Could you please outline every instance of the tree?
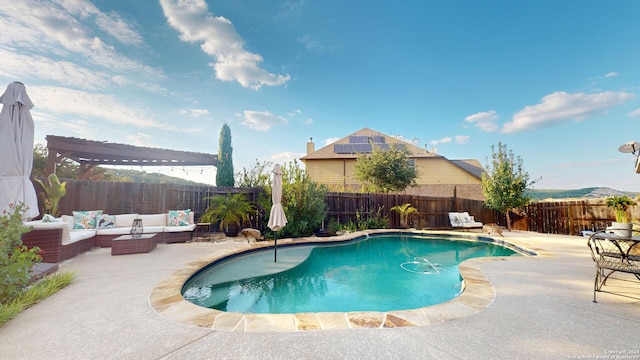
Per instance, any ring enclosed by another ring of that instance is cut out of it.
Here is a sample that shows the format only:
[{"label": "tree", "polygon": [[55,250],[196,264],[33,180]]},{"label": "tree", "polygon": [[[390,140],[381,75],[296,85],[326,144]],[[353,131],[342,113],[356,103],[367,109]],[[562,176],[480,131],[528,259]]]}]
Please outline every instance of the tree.
[{"label": "tree", "polygon": [[273,162],[265,161],[261,163],[256,159],[256,163],[249,169],[245,168],[235,174],[235,184],[239,187],[251,188],[256,187],[267,188],[271,186],[271,171],[273,167]]},{"label": "tree", "polygon": [[219,186],[234,187],[234,172],[232,156],[231,133],[229,126],[225,123],[222,127],[219,140],[219,145],[218,162],[216,176],[216,185]]},{"label": "tree", "polygon": [[[32,176],[39,178],[45,178],[50,174],[46,174],[46,169],[48,158],[48,148],[44,145],[39,143],[34,146]],[[57,164],[55,173],[60,178],[74,179],[78,177],[79,171],[79,165],[73,161],[65,158]]]},{"label": "tree", "polygon": [[526,189],[536,182],[529,180],[529,174],[524,170],[522,159],[514,155],[512,151],[508,151],[506,145],[499,142],[497,152],[495,152],[495,147],[492,145],[492,157],[491,164],[487,164],[487,169],[482,175],[482,188],[485,199],[485,205],[489,208],[497,211],[506,215],[507,229],[511,232],[510,215],[510,211],[517,208],[528,204],[530,200],[525,194]]},{"label": "tree", "polygon": [[356,177],[366,191],[387,193],[393,191],[402,191],[411,186],[415,186],[417,175],[415,168],[409,164],[409,158],[410,154],[409,150],[404,147],[397,144],[391,144],[388,150],[384,150],[374,144],[371,154],[361,154],[358,156],[355,168],[356,172]]}]

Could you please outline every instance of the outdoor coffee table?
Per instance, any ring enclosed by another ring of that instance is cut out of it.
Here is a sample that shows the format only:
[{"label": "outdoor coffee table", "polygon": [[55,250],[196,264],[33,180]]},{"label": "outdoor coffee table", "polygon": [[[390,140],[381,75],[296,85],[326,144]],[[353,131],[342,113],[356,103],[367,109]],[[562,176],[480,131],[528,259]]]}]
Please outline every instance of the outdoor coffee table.
[{"label": "outdoor coffee table", "polygon": [[112,240],[111,255],[120,255],[140,253],[147,253],[153,250],[156,246],[156,240],[155,238],[157,234],[153,233],[148,234],[143,234],[134,236],[132,235],[123,235]]}]

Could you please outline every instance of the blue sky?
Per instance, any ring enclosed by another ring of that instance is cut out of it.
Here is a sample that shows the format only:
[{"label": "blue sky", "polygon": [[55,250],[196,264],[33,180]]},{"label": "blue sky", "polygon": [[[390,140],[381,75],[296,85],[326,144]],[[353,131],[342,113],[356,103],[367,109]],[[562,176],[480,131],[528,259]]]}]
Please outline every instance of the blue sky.
[{"label": "blue sky", "polygon": [[[22,80],[35,105],[36,141],[43,143],[47,134],[195,152],[217,153],[221,126],[226,122],[231,127],[235,170],[264,161],[283,162],[304,156],[308,139],[313,136],[317,149],[366,126],[436,150],[449,159],[476,158],[484,165],[499,140],[521,158],[538,189],[602,186],[640,192],[640,176],[634,173],[634,155],[618,153],[618,147],[630,140],[640,140],[640,20],[640,2],[630,1],[388,1],[356,1],[138,0],[134,1],[86,0],[14,0],[0,8],[0,85]],[[144,169],[214,183],[215,168],[167,168]]]}]

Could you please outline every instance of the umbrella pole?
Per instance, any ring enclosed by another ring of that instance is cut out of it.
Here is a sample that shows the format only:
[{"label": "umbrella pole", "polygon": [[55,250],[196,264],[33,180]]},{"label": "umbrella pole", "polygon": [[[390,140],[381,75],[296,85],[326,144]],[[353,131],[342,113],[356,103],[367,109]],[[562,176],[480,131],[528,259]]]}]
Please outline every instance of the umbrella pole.
[{"label": "umbrella pole", "polygon": [[274,262],[277,262],[277,231],[273,233],[275,233],[275,239],[274,256]]}]

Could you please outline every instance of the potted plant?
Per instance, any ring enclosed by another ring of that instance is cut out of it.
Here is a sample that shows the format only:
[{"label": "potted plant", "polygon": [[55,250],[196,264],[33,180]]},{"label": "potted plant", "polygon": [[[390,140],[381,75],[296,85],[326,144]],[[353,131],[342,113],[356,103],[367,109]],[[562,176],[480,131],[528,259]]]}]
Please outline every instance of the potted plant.
[{"label": "potted plant", "polygon": [[415,213],[418,213],[418,209],[414,208],[411,203],[407,203],[402,205],[396,205],[389,210],[393,211],[398,212],[400,217],[400,223],[402,228],[408,228],[410,216]]},{"label": "potted plant", "polygon": [[631,206],[636,205],[636,202],[628,196],[624,195],[625,196],[614,196],[607,199],[606,205],[614,209],[615,213],[616,221],[612,223],[611,229],[614,234],[627,237],[631,236],[632,224],[630,224],[628,218],[627,209]]},{"label": "potted plant", "polygon": [[235,237],[245,223],[250,223],[250,219],[249,214],[255,212],[254,205],[246,199],[246,195],[243,193],[232,194],[228,193],[225,195],[217,195],[205,198],[209,202],[209,206],[199,220],[206,222],[215,223],[219,222],[220,230],[224,231],[225,235],[229,237]]}]

